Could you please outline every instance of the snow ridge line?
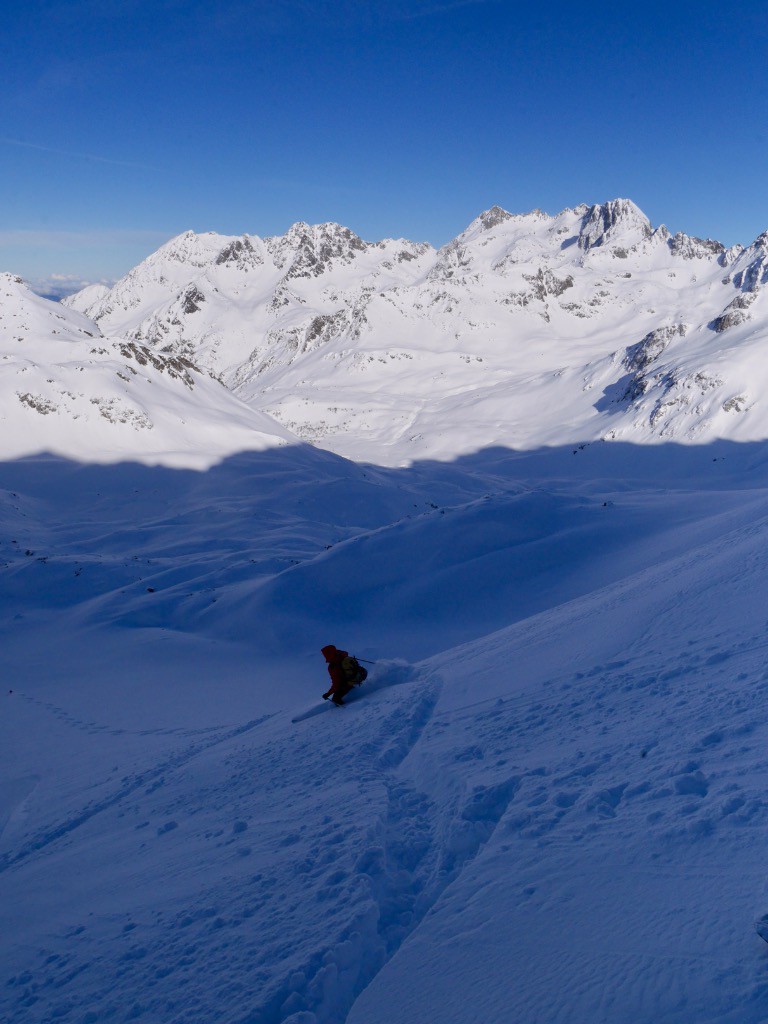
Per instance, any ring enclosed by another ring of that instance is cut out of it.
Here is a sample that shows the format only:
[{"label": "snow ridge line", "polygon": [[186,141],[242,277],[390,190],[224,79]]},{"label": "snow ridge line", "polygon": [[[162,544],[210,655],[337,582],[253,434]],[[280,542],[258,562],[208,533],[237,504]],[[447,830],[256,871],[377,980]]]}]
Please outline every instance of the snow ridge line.
[{"label": "snow ridge line", "polygon": [[[360,932],[345,935],[338,947],[340,964],[344,965],[344,954],[359,945],[359,970],[357,983],[347,997],[343,1016],[338,1015],[339,993],[330,994],[326,987],[323,1001],[311,1008],[315,1019],[307,1018],[307,1024],[332,1024],[347,1019],[355,1003],[420,924],[446,891],[481,852],[492,836],[519,788],[521,778],[514,776],[495,785],[475,787],[467,799],[439,813],[430,796],[407,782],[392,778],[388,782],[388,809],[379,840],[358,862],[357,869],[368,881],[373,899],[367,915],[361,914],[355,923]],[[292,1017],[280,1024],[294,1024]]]},{"label": "snow ridge line", "polygon": [[410,702],[400,701],[393,713],[379,723],[374,734],[360,746],[355,760],[386,787],[386,807],[350,868],[364,890],[356,913],[329,948],[316,950],[299,970],[289,974],[265,1002],[237,1020],[237,1024],[343,1024],[358,999],[418,927],[449,886],[454,883],[488,843],[522,783],[519,775],[467,789],[450,784],[439,794],[430,795],[420,787],[418,772],[407,772],[403,766],[431,723],[443,684],[436,674],[407,681],[420,684],[418,694]]},{"label": "snow ridge line", "polygon": [[[373,901],[366,916],[363,912],[356,923],[360,935],[345,934],[339,947],[342,952],[351,944],[360,947],[357,984],[348,996],[343,1017],[337,1016],[339,1004],[329,1005],[327,999],[311,1008],[317,1024],[336,1024],[336,1020],[346,1020],[355,1003],[443,895],[488,843],[518,791],[522,778],[517,774],[493,784],[473,786],[469,793],[457,794],[441,808],[437,806],[438,796],[430,796],[418,786],[418,774],[407,780],[398,769],[432,722],[443,683],[437,673],[429,673],[430,688],[400,728],[401,743],[391,742],[378,759],[378,769],[384,771],[387,790],[387,811],[368,848],[360,856],[355,867],[369,887]],[[280,1024],[294,1024],[292,1017]]]},{"label": "snow ridge line", "polygon": [[43,833],[22,847],[16,855],[3,854],[0,858],[0,874],[71,833],[101,812],[114,806],[143,786],[156,781],[167,772],[174,771],[183,766],[200,754],[218,745],[255,729],[274,715],[268,714],[230,730],[209,742],[196,744],[166,759],[154,768],[128,780],[124,786],[115,793],[86,807],[78,814],[52,829]]},{"label": "snow ridge line", "polygon": [[398,708],[384,724],[385,733],[391,739],[384,750],[376,757],[376,765],[378,772],[397,768],[406,758],[418,742],[434,714],[442,687],[442,682],[433,682],[409,714],[403,716],[402,709]]},{"label": "snow ridge line", "polygon": [[369,528],[362,528],[350,536],[338,540],[308,556],[291,564],[269,576],[255,580],[256,585],[266,584],[282,576],[308,568],[327,559],[331,551],[336,555],[343,549],[352,547],[367,540],[405,529],[422,520],[432,519],[452,513],[459,513],[484,506],[488,501],[499,499],[518,497],[523,494],[532,492],[534,488],[516,481],[513,488],[489,491],[478,498],[474,497],[454,504],[435,505],[424,511],[405,513],[391,522]]},{"label": "snow ridge line", "polygon": [[[369,776],[383,782],[388,792],[387,811],[374,827],[365,850],[361,850],[350,867],[352,877],[357,879],[365,894],[352,918],[329,947],[317,949],[308,956],[300,970],[293,970],[263,1002],[236,1020],[236,1024],[342,1024],[357,998],[396,951],[389,952],[382,919],[387,917],[388,890],[397,884],[398,868],[387,863],[386,850],[398,847],[392,833],[399,825],[388,826],[389,819],[402,823],[406,830],[408,810],[390,795],[398,785],[397,771],[420,740],[431,719],[443,685],[435,676],[428,679],[412,676],[412,667],[404,663],[387,663],[384,679],[373,673],[372,690],[383,690],[402,683],[417,684],[418,690],[411,700],[400,698],[388,717],[377,719],[371,712],[359,726],[373,725],[372,734],[357,749],[355,760],[361,777]],[[392,886],[383,877],[392,874]],[[399,812],[391,812],[392,804],[397,804]]]}]

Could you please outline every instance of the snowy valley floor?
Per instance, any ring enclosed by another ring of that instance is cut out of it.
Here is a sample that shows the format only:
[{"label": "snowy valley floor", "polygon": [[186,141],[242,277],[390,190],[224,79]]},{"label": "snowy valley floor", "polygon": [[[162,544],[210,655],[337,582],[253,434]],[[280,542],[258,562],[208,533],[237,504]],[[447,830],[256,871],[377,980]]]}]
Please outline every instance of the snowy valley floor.
[{"label": "snowy valley floor", "polygon": [[[494,449],[456,462],[381,471],[303,447],[239,456],[204,474],[134,466],[82,466],[44,457],[0,466],[3,686],[0,740],[0,1019],[15,1024],[143,1021],[147,1024],[414,1024],[433,1019],[443,1024],[754,1023],[768,1021],[768,949],[753,925],[768,909],[768,451],[765,446],[722,444],[696,448],[601,445],[521,455]],[[378,662],[350,705],[300,720],[326,686],[319,648],[329,642]]]}]

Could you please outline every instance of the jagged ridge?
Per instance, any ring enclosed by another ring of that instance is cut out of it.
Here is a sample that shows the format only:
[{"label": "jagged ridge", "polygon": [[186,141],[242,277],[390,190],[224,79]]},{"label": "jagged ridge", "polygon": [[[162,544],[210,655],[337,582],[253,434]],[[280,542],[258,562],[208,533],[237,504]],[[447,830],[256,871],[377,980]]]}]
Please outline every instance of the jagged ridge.
[{"label": "jagged ridge", "polygon": [[[763,437],[768,427],[754,411],[762,370],[753,366],[766,323],[762,294],[768,277],[768,232],[746,249],[656,228],[631,200],[617,199],[602,204],[578,206],[551,216],[539,210],[516,216],[496,205],[479,215],[460,235],[439,249],[402,240],[367,242],[343,225],[296,223],[285,235],[266,238],[185,233],[162,247],[103,295],[85,293],[68,301],[91,316],[107,335],[124,336],[165,355],[186,358],[216,374],[252,406],[265,409],[297,433],[346,454],[399,461],[421,454],[452,455],[494,442],[523,446],[594,437],[648,440],[661,436],[689,440],[742,433]],[[749,416],[722,418],[734,400]]]}]

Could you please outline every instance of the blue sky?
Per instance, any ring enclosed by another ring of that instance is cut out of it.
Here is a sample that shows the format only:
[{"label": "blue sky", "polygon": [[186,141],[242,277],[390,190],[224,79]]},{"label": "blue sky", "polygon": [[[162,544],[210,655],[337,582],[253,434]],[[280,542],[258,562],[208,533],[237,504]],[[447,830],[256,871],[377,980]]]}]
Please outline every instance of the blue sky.
[{"label": "blue sky", "polygon": [[627,195],[657,224],[729,242],[749,242],[768,225],[768,119],[768,4],[676,3],[519,3],[502,0],[250,0],[151,0],[33,0],[4,10],[0,47],[4,84],[0,99],[0,267],[36,280],[99,280],[121,275],[168,237],[185,229],[281,234],[295,220],[343,222],[368,239],[397,235],[440,244],[456,234],[479,212],[496,202],[516,213],[539,207],[553,213],[566,206]]}]

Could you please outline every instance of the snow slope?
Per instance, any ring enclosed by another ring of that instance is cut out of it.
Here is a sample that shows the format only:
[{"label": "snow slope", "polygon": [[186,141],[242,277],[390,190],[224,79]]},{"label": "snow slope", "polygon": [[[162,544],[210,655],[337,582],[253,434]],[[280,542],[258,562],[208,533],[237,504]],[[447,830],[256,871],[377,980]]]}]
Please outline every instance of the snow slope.
[{"label": "snow slope", "polygon": [[130,456],[177,465],[209,465],[212,459],[243,450],[259,449],[295,441],[293,435],[267,416],[242,404],[216,380],[183,357],[163,356],[135,342],[117,338],[104,338],[97,326],[82,315],[33,294],[18,277],[0,274],[0,421],[3,425],[2,456],[12,458],[47,451],[74,457],[110,461]]},{"label": "snow slope", "polygon": [[[86,466],[45,458],[2,465],[5,579],[0,610],[8,690],[3,697],[0,899],[5,972],[0,1007],[7,1021],[287,1022],[466,1021],[762,1022],[768,1013],[764,982],[767,949],[752,925],[765,911],[766,772],[765,565],[768,481],[762,445],[633,446],[604,444],[520,455],[496,449],[452,465],[427,463],[401,471],[358,466],[311,448],[284,447],[235,457],[203,472],[127,464]],[[378,662],[357,701],[296,723],[324,688],[320,645],[339,642]]]},{"label": "snow slope", "polygon": [[[763,1024],[768,1018],[766,972],[764,851],[768,836],[767,596],[768,474],[761,395],[767,238],[742,251],[654,229],[632,203],[514,217],[494,207],[439,253],[407,242],[366,243],[338,225],[297,225],[281,239],[181,235],[111,290],[86,296],[89,314],[40,300],[9,274],[0,278],[0,575],[0,639],[4,682],[0,726],[0,1020],[13,1024],[332,1024],[423,1023]],[[372,661],[370,679],[340,711],[319,701],[328,679],[318,650],[330,641]]]},{"label": "snow slope", "polygon": [[266,239],[187,233],[171,240],[100,297],[85,292],[66,301],[95,319],[106,334],[125,335],[167,354],[183,355],[214,371],[249,405],[269,412],[301,437],[353,458],[397,466],[425,456],[449,459],[496,443],[522,448],[604,438],[646,443],[666,438],[695,443],[715,438],[762,439],[768,431],[768,417],[761,403],[765,371],[761,353],[767,330],[768,234],[761,235],[751,246],[727,249],[719,243],[657,229],[631,201],[620,199],[550,215],[537,211],[519,217],[494,206],[439,251],[402,240],[367,243],[341,225],[294,225],[285,236]]}]

